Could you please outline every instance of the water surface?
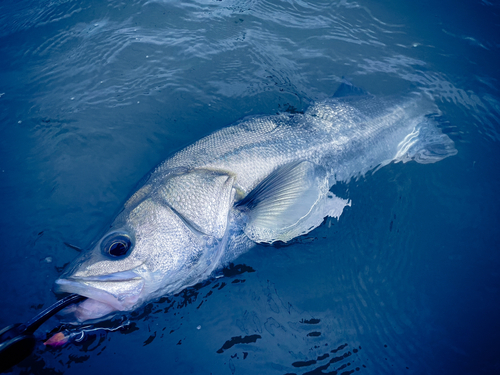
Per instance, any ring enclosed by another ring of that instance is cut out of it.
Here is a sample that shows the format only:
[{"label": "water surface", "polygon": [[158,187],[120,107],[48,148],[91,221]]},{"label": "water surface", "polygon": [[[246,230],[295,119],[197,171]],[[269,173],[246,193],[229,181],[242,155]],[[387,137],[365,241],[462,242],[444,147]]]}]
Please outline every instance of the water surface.
[{"label": "water surface", "polygon": [[[435,164],[396,163],[334,188],[336,194],[353,202],[338,221],[328,219],[317,230],[287,246],[258,246],[239,258],[233,267],[220,272],[207,282],[151,304],[128,316],[133,328],[98,336],[56,350],[38,346],[34,355],[13,369],[13,373],[86,374],[105,368],[113,373],[274,374],[362,373],[367,374],[490,374],[500,371],[498,335],[500,331],[499,176],[500,107],[498,85],[500,6],[493,1],[283,1],[90,1],[3,1],[0,5],[0,229],[3,241],[0,253],[0,326],[25,321],[55,300],[51,285],[76,253],[63,242],[86,248],[109,222],[143,176],[159,162],[186,145],[245,116],[305,110],[311,102],[332,96],[344,76],[374,95],[403,95],[413,91],[423,92],[439,106],[442,128],[454,141],[459,154]],[[54,318],[37,333],[43,340],[59,322]]]}]

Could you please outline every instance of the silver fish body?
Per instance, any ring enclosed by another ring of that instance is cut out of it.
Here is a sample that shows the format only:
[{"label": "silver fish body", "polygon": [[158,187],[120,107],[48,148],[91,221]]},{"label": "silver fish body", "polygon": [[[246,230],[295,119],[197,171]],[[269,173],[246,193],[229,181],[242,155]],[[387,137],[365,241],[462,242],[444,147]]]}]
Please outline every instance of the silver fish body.
[{"label": "silver fish body", "polygon": [[141,188],[130,197],[108,231],[93,247],[76,259],[56,282],[55,291],[75,293],[87,296],[87,300],[74,307],[72,311],[78,321],[100,318],[114,311],[129,311],[157,297],[175,293],[207,278],[217,268],[234,259],[257,243],[285,242],[307,233],[320,225],[326,216],[338,218],[350,201],[335,196],[328,189],[337,182],[344,182],[391,162],[414,160],[421,163],[433,163],[457,152],[451,139],[440,131],[430,114],[438,112],[434,105],[417,94],[398,100],[381,99],[366,95],[358,95],[351,86],[344,84],[339,90],[350,95],[339,96],[316,103],[303,114],[284,114],[245,118],[234,125],[220,130],[179,151],[156,168]]}]

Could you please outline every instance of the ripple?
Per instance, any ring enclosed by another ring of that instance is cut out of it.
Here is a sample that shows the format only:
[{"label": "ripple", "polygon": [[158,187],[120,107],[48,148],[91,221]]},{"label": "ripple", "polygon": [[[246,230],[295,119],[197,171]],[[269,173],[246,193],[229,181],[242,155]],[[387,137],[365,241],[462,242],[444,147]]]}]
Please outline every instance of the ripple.
[{"label": "ripple", "polygon": [[73,15],[82,11],[81,3],[73,0],[43,1],[34,3],[28,0],[18,1],[13,3],[9,2],[2,2],[0,5],[0,38],[14,33],[36,27],[40,27],[52,23],[56,23]]},{"label": "ripple", "polygon": [[[354,8],[353,4],[338,3],[333,7],[328,3],[310,4],[306,2],[289,3],[261,2],[200,2],[176,4],[165,2],[146,2],[140,7],[155,17],[145,18],[141,12],[120,20],[108,18],[92,20],[75,24],[68,29],[62,29],[39,45],[31,54],[46,61],[31,79],[37,90],[37,100],[42,107],[53,106],[56,102],[64,110],[79,111],[92,106],[102,105],[110,108],[135,104],[144,95],[158,97],[186,90],[201,97],[207,102],[214,100],[213,95],[236,96],[252,96],[272,90],[285,92],[300,98],[313,96],[308,80],[312,65],[317,63],[316,59],[329,59],[336,63],[345,57],[330,47],[332,43],[346,43],[350,45],[369,45],[375,48],[387,44],[379,38],[382,27],[390,34],[397,26],[385,25],[364,11],[356,22],[345,15],[340,15],[335,9],[339,7]],[[200,75],[209,76],[205,87],[200,86]],[[166,14],[175,14],[176,19],[183,22],[174,22]],[[207,28],[207,18],[211,22]]]}]

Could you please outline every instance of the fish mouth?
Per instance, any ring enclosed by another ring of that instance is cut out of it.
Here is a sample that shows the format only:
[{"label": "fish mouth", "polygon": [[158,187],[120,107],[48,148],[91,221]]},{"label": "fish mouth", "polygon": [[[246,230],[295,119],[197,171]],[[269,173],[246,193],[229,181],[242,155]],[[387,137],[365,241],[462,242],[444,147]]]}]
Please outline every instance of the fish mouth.
[{"label": "fish mouth", "polygon": [[72,276],[56,280],[54,290],[55,293],[75,293],[87,297],[84,301],[63,310],[62,314],[72,314],[78,322],[82,322],[101,318],[113,312],[120,311],[129,311],[135,306],[141,294],[145,284],[144,279],[132,271],[125,271],[102,276],[80,277]]}]

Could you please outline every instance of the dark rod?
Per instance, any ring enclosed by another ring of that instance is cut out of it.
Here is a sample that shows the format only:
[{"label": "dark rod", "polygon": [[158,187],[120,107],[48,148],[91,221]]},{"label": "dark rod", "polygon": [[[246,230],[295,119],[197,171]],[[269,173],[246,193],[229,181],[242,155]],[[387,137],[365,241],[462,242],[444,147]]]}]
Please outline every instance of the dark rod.
[{"label": "dark rod", "polygon": [[85,300],[87,297],[76,294],[71,294],[56,302],[52,305],[41,312],[24,324],[19,323],[10,325],[0,331],[0,372],[6,371],[18,363],[31,354],[36,344],[36,340],[33,333],[46,321],[61,310],[71,304]]},{"label": "dark rod", "polygon": [[57,313],[64,308],[72,304],[85,300],[87,297],[82,296],[77,294],[71,294],[56,302],[44,310],[24,324],[25,328],[25,332],[33,333],[45,322],[51,317]]}]

